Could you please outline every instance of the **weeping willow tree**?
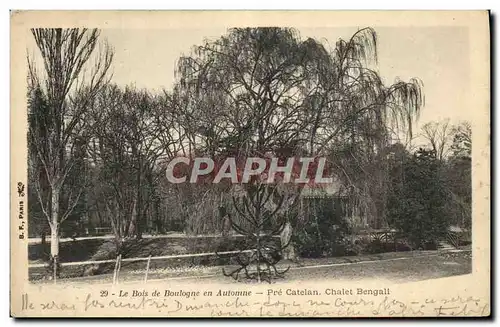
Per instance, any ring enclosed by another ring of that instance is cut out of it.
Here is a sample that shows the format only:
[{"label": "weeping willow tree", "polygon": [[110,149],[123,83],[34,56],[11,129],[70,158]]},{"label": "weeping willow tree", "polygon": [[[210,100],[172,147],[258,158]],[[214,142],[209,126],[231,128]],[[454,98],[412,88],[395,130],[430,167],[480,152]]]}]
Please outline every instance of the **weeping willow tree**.
[{"label": "weeping willow tree", "polygon": [[[322,46],[315,42],[301,40],[296,30],[287,28],[235,28],[219,39],[194,48],[191,56],[180,58],[177,69],[177,84],[174,91],[177,98],[181,99],[180,111],[185,121],[189,123],[186,129],[190,143],[189,148],[198,154],[228,156],[242,158],[267,154],[274,156],[285,153],[294,154],[302,151],[308,139],[300,135],[307,127],[309,117],[303,114],[308,96],[307,91],[313,71],[307,67],[315,67],[316,53],[327,55]],[[286,198],[285,203],[294,203]]]},{"label": "weeping willow tree", "polygon": [[[193,48],[191,55],[183,57],[178,62],[176,74],[177,82],[173,92],[179,100],[179,112],[184,118],[190,146],[197,154],[234,156],[291,154],[301,156],[326,156],[334,169],[333,174],[342,180],[346,195],[357,200],[356,209],[360,214],[373,217],[373,226],[381,225],[384,216],[387,173],[384,161],[384,149],[392,142],[392,138],[401,134],[412,135],[412,123],[417,118],[424,101],[421,82],[416,78],[406,82],[397,80],[393,85],[384,85],[377,68],[377,35],[373,28],[360,29],[348,40],[339,39],[333,49],[312,38],[302,39],[297,30],[290,28],[237,28],[218,39]],[[301,224],[307,224],[307,216],[298,214],[299,219],[292,224],[294,229]],[[303,189],[302,185],[296,188],[293,196],[299,195]],[[293,201],[290,206],[301,202]]]},{"label": "weeping willow tree", "polygon": [[385,209],[388,186],[386,148],[402,135],[411,141],[412,135],[412,127],[424,103],[423,84],[416,77],[408,82],[396,80],[394,84],[388,86],[384,84],[377,69],[377,35],[373,28],[366,28],[358,31],[347,41],[340,39],[328,57],[322,56],[325,61],[317,75],[317,80],[310,86],[315,90],[314,97],[310,97],[311,104],[308,109],[316,116],[308,130],[311,140],[309,147],[312,153],[327,155],[337,171],[337,176],[343,180],[345,195],[351,199],[354,207],[351,211],[354,216],[362,215],[371,218],[364,223],[376,228],[384,225]]}]

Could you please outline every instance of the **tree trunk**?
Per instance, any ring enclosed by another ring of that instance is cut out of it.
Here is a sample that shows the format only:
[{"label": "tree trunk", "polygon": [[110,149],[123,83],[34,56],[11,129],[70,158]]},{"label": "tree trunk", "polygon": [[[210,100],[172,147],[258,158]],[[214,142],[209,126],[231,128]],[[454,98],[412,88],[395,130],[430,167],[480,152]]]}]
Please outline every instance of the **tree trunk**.
[{"label": "tree trunk", "polygon": [[141,179],[142,171],[142,160],[139,160],[139,169],[137,177],[137,195],[136,216],[135,231],[135,235],[137,239],[141,239],[142,237],[143,221],[143,201],[142,194],[143,196],[142,183],[142,177]]},{"label": "tree trunk", "polygon": [[280,236],[281,246],[283,246],[287,245],[287,246],[283,248],[283,259],[286,260],[292,260],[292,261],[296,260],[295,249],[292,243],[290,240],[292,236],[293,230],[291,225],[290,222],[286,222],[286,224],[282,231]]},{"label": "tree trunk", "polygon": [[53,257],[58,256],[59,250],[59,243],[58,226],[51,226],[51,257]]},{"label": "tree trunk", "polygon": [[137,224],[138,220],[137,203],[137,198],[133,200],[132,210],[130,213],[130,218],[129,223],[123,236],[127,237],[131,237],[135,235],[136,235]]},{"label": "tree trunk", "polygon": [[50,226],[51,230],[51,257],[58,256],[59,250],[59,237],[58,233],[59,229],[59,201],[60,191],[57,187],[52,190],[51,204],[52,208],[51,213],[51,222]]},{"label": "tree trunk", "polygon": [[46,234],[45,230],[42,230],[41,235],[41,243],[43,248],[45,248],[46,244]]}]

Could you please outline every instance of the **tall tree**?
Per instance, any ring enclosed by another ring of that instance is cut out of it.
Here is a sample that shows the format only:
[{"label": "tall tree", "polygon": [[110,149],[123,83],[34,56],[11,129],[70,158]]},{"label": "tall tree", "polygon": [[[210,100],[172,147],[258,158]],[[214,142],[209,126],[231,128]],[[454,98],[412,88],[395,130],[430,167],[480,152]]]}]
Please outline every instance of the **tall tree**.
[{"label": "tall tree", "polygon": [[470,157],[472,150],[472,130],[470,122],[466,121],[462,121],[458,126],[454,126],[452,131],[453,135],[453,139],[451,147],[451,152],[452,150],[454,156],[459,157]]},{"label": "tall tree", "polygon": [[[293,154],[301,149],[309,139],[300,135],[306,127],[308,117],[302,114],[306,102],[310,73],[306,66],[315,66],[313,52],[322,52],[322,46],[314,42],[302,42],[297,32],[293,29],[281,28],[239,28],[230,30],[228,34],[215,41],[196,47],[191,56],[181,58],[178,67],[178,91],[185,102],[189,120],[193,126],[189,131],[195,135],[189,138],[198,141],[196,146],[206,155],[221,155],[237,157],[261,157],[268,153],[274,156],[285,150]],[[280,210],[289,210],[294,194]]]},{"label": "tall tree", "polygon": [[451,145],[453,136],[453,128],[448,119],[440,122],[430,122],[425,124],[422,128],[422,137],[428,141],[432,150],[436,153],[437,159],[442,161],[449,153],[451,149]]},{"label": "tall tree", "polygon": [[[43,183],[38,174],[33,174],[38,201],[51,229],[51,257],[57,257],[59,250],[59,234],[60,226],[68,217],[77,203],[83,191],[83,187],[76,185],[66,185],[69,177],[82,158],[74,153],[82,151],[89,139],[85,117],[89,104],[100,90],[108,81],[108,73],[113,57],[113,51],[106,45],[99,47],[100,32],[96,29],[43,29],[32,29],[32,33],[40,55],[43,69],[39,72],[35,63],[28,57],[29,74],[28,78],[30,89],[44,97],[45,103],[42,107],[32,102],[29,107],[30,122],[29,131],[30,155],[31,166],[37,171],[43,170],[44,176]],[[70,186],[64,212],[61,211],[61,193],[64,186]]]},{"label": "tall tree", "polygon": [[403,153],[401,158],[393,161],[391,178],[393,182],[389,199],[389,219],[392,225],[398,229],[410,242],[414,248],[434,246],[444,238],[447,232],[451,217],[447,208],[450,198],[447,188],[447,183],[441,171],[441,163],[433,150],[420,149],[410,157]]},{"label": "tall tree", "polygon": [[162,97],[151,95],[148,91],[127,87],[124,90],[115,85],[109,85],[101,90],[91,106],[91,120],[93,124],[93,134],[88,151],[96,168],[94,200],[99,212],[110,222],[119,249],[123,240],[134,236],[140,239],[148,223],[147,216],[152,210],[153,201],[157,198],[160,176],[165,173],[159,161],[172,158],[182,139],[175,131],[171,112],[171,104]]},{"label": "tall tree", "polygon": [[447,163],[446,175],[449,186],[450,195],[452,200],[449,204],[451,213],[452,211],[456,219],[453,223],[463,228],[470,229],[472,222],[472,168],[471,164],[472,140],[472,132],[470,122],[464,121],[457,126],[453,126],[453,141],[451,147],[452,154]]},{"label": "tall tree", "polygon": [[[394,84],[387,86],[383,84],[378,71],[370,66],[377,61],[377,40],[375,31],[370,28],[359,30],[348,40],[339,40],[333,50],[312,39],[301,40],[296,30],[279,28],[247,28],[243,29],[231,29],[228,34],[213,42],[209,42],[195,48],[192,55],[180,59],[177,72],[178,78],[177,90],[186,103],[191,123],[200,126],[190,129],[196,135],[190,139],[199,140],[198,147],[211,154],[215,151],[233,155],[261,155],[268,153],[275,155],[284,149],[293,154],[307,156],[328,156],[338,176],[368,203],[378,202],[379,208],[366,214],[375,216],[379,222],[384,215],[387,184],[383,173],[387,174],[387,169],[383,167],[383,150],[391,141],[391,136],[402,130],[411,135],[413,122],[423,104],[422,84],[416,78],[407,83],[397,80]],[[376,183],[381,186],[372,187]]]},{"label": "tall tree", "polygon": [[323,136],[318,139],[322,147],[327,148],[333,166],[337,168],[338,174],[346,188],[347,195],[356,200],[353,214],[372,218],[366,223],[373,227],[381,227],[385,222],[388,185],[388,170],[386,158],[388,148],[402,134],[411,137],[414,121],[419,115],[420,110],[424,103],[422,84],[416,77],[407,82],[398,80],[388,86],[384,84],[377,69],[377,34],[372,28],[365,28],[358,31],[349,40],[339,40],[331,55],[333,62],[327,81],[332,80],[337,82],[325,88],[325,96],[330,98],[329,114],[325,120],[326,127],[321,130]]}]

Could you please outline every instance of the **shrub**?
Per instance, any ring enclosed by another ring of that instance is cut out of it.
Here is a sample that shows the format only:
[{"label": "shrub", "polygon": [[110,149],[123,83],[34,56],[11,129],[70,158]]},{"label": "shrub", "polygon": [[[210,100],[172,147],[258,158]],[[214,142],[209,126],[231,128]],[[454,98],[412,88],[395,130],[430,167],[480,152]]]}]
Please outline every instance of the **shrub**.
[{"label": "shrub", "polygon": [[388,252],[387,250],[388,244],[386,243],[381,242],[381,241],[377,239],[372,241],[366,245],[363,252],[366,253],[371,254],[375,254],[379,253]]},{"label": "shrub", "polygon": [[392,177],[392,187],[388,203],[388,220],[391,225],[402,232],[403,236],[408,239],[413,248],[431,249],[437,247],[437,242],[444,237],[447,231],[451,217],[445,206],[450,199],[446,190],[446,185],[441,173],[441,163],[436,158],[434,152],[421,149],[411,157],[407,159],[404,165],[393,171]]},{"label": "shrub", "polygon": [[294,238],[295,244],[300,256],[312,258],[327,256],[336,256],[355,255],[357,252],[347,239],[347,235],[349,235],[349,230],[339,198],[310,198],[305,209],[305,214],[309,216],[309,223],[303,228],[298,230]]}]

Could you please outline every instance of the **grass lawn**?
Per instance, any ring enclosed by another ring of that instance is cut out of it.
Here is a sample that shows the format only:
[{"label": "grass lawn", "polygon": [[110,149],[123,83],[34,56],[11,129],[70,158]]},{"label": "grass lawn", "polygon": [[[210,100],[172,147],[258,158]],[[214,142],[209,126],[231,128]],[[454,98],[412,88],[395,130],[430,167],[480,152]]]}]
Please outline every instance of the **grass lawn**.
[{"label": "grass lawn", "polygon": [[437,253],[400,259],[392,259],[346,265],[292,270],[287,277],[287,281],[295,281],[309,279],[316,280],[314,281],[331,279],[346,280],[383,279],[398,283],[417,281],[429,279],[448,277],[457,275],[470,274],[472,271],[472,261],[470,256],[470,252],[461,252],[452,254],[446,253]]},{"label": "grass lawn", "polygon": [[[468,274],[472,272],[471,251],[466,250],[459,252],[423,251],[385,253],[371,256],[364,256],[333,258],[304,259],[298,264],[284,262],[279,265],[284,268],[291,266],[284,279],[277,279],[275,283],[283,283],[295,281],[312,280],[318,281],[325,280],[348,280],[353,281],[371,279],[380,279],[400,283]],[[229,277],[223,276],[221,272],[222,267],[198,266],[199,267],[153,269],[149,274],[148,283],[163,282],[167,280],[173,280],[180,283],[186,282],[191,283],[202,278],[202,284],[217,283],[231,284],[238,283],[247,283],[248,281],[236,281]],[[60,279],[58,283],[109,283],[113,280],[111,274],[65,279]],[[136,282],[144,279],[144,269],[125,271],[120,273],[120,283]]]},{"label": "grass lawn", "polygon": [[[166,235],[168,236],[150,237],[139,240],[129,240],[124,243],[121,254],[123,259],[132,258],[144,258],[160,256],[170,256],[201,253],[209,253],[229,251],[240,249],[254,248],[243,236],[231,236],[223,239],[219,236],[207,235],[188,237],[184,235]],[[108,260],[115,260],[117,256],[115,243],[112,239],[96,238],[62,242],[59,251],[59,259],[61,263]],[[227,256],[218,256],[213,255],[209,256],[177,258],[157,260],[152,260],[150,266],[151,270],[165,269],[196,268],[202,266],[213,266],[229,264],[231,259]],[[30,264],[47,264],[50,251],[50,244],[29,244],[28,249]],[[81,265],[64,266],[61,270],[61,278],[72,278],[86,276],[85,269],[92,265]],[[51,275],[46,267],[34,267],[29,269],[30,280],[35,280],[44,278]],[[146,261],[132,262],[123,261],[121,266],[123,272],[144,270]],[[114,271],[115,262],[99,264],[95,275],[105,275]],[[280,242],[278,237],[272,242]]]}]

